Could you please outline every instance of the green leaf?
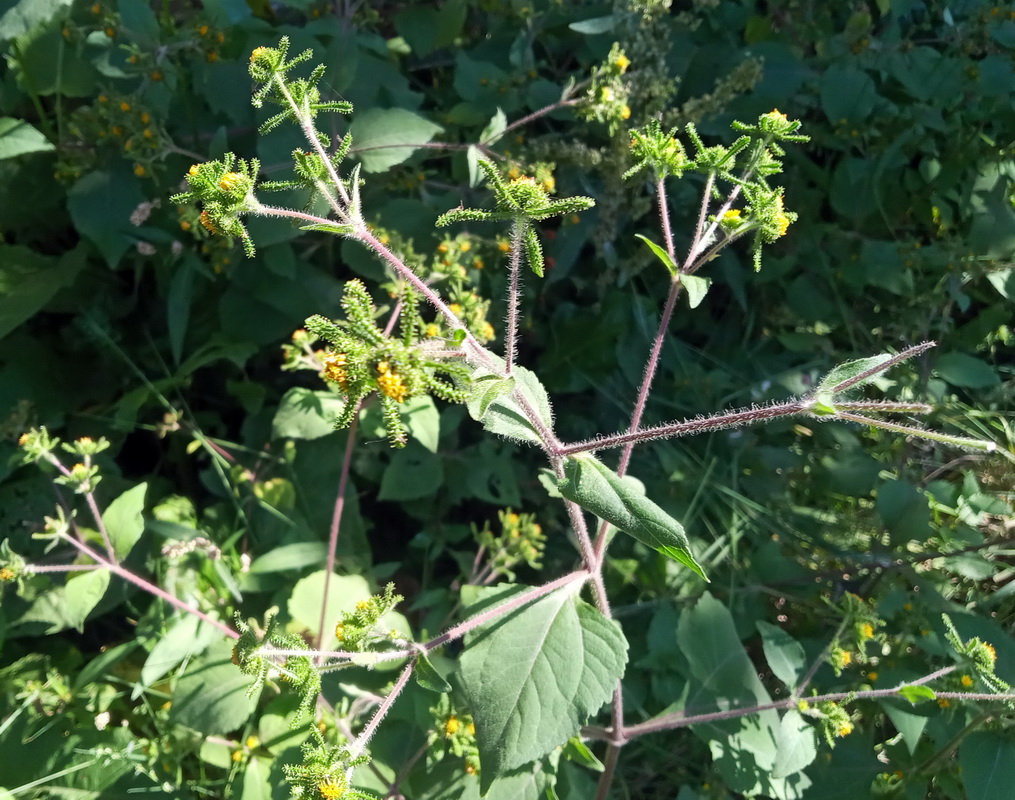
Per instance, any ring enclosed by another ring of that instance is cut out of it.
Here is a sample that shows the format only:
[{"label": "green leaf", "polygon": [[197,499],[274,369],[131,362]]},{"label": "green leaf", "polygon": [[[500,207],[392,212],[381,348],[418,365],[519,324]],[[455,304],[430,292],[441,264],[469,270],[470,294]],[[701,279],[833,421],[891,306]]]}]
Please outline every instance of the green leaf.
[{"label": "green leaf", "polygon": [[0,18],[0,41],[4,41],[21,36],[36,27],[48,22],[61,13],[64,8],[71,6],[71,0],[20,0],[16,4],[7,7],[6,11]]},{"label": "green leaf", "polygon": [[184,341],[188,325],[193,293],[194,277],[201,268],[200,262],[193,254],[188,254],[177,267],[170,281],[167,299],[167,322],[172,356],[175,364],[179,364],[182,358]]},{"label": "green leaf", "polygon": [[272,438],[316,439],[335,432],[334,421],[345,405],[345,399],[336,393],[324,390],[316,391],[300,387],[293,387],[283,396],[272,423]]},{"label": "green leaf", "polygon": [[570,760],[596,772],[602,772],[606,769],[602,763],[582,740],[576,736],[570,738],[564,748],[564,755]]},{"label": "green leaf", "polygon": [[618,680],[622,677],[627,659],[627,644],[617,622],[605,618],[596,609],[578,599],[578,582],[552,593],[490,625],[484,626],[468,635],[458,674],[472,710],[482,765],[482,786],[484,793],[494,779],[513,768],[538,759],[575,735],[586,720],[609,700]]},{"label": "green leaf", "polygon": [[844,120],[853,123],[860,123],[873,111],[878,97],[873,81],[869,75],[856,67],[833,65],[823,75],[820,82],[820,97],[822,107],[831,125],[840,125]]},{"label": "green leaf", "polygon": [[562,495],[646,545],[689,568],[702,578],[709,581],[702,568],[691,554],[690,545],[682,525],[644,495],[640,483],[628,477],[622,478],[589,454],[566,457],[564,464],[564,479],[558,482],[558,488]]},{"label": "green leaf", "polygon": [[417,656],[414,675],[418,684],[426,690],[440,694],[451,692],[452,688],[451,686],[432,664],[425,654],[421,653]]},{"label": "green leaf", "polygon": [[140,188],[139,181],[122,163],[115,170],[91,172],[78,180],[68,192],[68,208],[76,229],[96,245],[110,266],[115,268],[123,255],[134,243],[136,230],[129,220],[131,214],[136,207],[146,199]]},{"label": "green leaf", "polygon": [[0,340],[44,307],[59,290],[71,284],[85,264],[87,247],[78,247],[57,259],[44,256],[23,246],[0,245]]},{"label": "green leaf", "polygon": [[373,108],[357,116],[350,126],[354,144],[353,151],[360,159],[365,172],[382,172],[407,160],[417,149],[430,142],[437,133],[443,131],[442,127],[412,112],[398,108],[385,109]]},{"label": "green leaf", "polygon": [[[836,366],[822,378],[815,393],[819,397],[834,394],[835,387],[869,370],[875,370],[881,365],[891,360],[893,356],[889,354],[881,354],[876,356],[848,361]],[[875,371],[867,377],[847,388],[854,389],[871,382],[879,376],[880,372]]]},{"label": "green leaf", "polygon": [[907,685],[899,688],[898,693],[912,704],[916,704],[925,700],[932,700],[936,698],[936,693],[929,687],[925,685]]},{"label": "green leaf", "polygon": [[680,275],[680,282],[685,288],[688,299],[689,307],[693,309],[699,306],[707,294],[712,282],[711,278],[693,275]]},{"label": "green leaf", "polygon": [[914,754],[923,732],[929,720],[931,713],[936,712],[936,707],[931,712],[926,705],[921,709],[914,709],[911,704],[907,704],[896,698],[883,698],[880,702],[890,720],[900,734],[910,754]]},{"label": "green leaf", "polygon": [[64,590],[65,616],[68,624],[79,631],[83,631],[83,625],[88,616],[100,601],[108,588],[110,580],[109,569],[101,568],[74,575],[68,579]]},{"label": "green leaf", "polygon": [[760,620],[755,624],[762,637],[763,648],[768,665],[774,675],[790,689],[795,688],[806,664],[806,656],[803,646],[780,627]]},{"label": "green leaf", "polygon": [[117,557],[121,560],[126,558],[143,533],[144,527],[143,513],[147,483],[142,483],[123,493],[111,502],[101,517],[108,533]]},{"label": "green leaf", "polygon": [[[514,381],[514,390],[508,392],[503,378],[481,367],[473,374],[473,382],[483,388],[473,393],[466,404],[472,418],[482,423],[486,430],[508,438],[536,443],[541,441],[538,431],[528,420],[521,406],[513,395],[515,390],[521,393],[530,408],[534,410],[541,423],[548,429],[552,429],[553,417],[548,394],[536,375],[528,369],[515,366],[510,379]],[[503,365],[503,360],[486,350],[491,358]],[[490,378],[501,380],[500,385],[493,381],[493,388],[490,387]]]},{"label": "green leaf", "polygon": [[611,14],[604,16],[596,17],[570,23],[568,26],[572,31],[586,35],[599,35],[613,30],[616,26],[624,17],[619,14]]},{"label": "green leaf", "polygon": [[240,800],[270,800],[274,797],[271,778],[271,768],[273,760],[254,755],[246,763],[242,771]]},{"label": "green leaf", "polygon": [[43,134],[26,121],[3,116],[0,120],[0,160],[14,157],[28,153],[47,151],[55,149],[53,144],[47,140]]},{"label": "green leaf", "polygon": [[437,492],[444,480],[443,464],[440,457],[430,452],[411,439],[409,443],[404,449],[395,451],[382,476],[378,499],[383,500],[412,500],[432,496]]},{"label": "green leaf", "polygon": [[1008,800],[1012,795],[1012,787],[1015,782],[1015,744],[1010,737],[991,731],[976,731],[963,738],[959,748],[959,761],[962,779],[968,800]]},{"label": "green leaf", "polygon": [[399,409],[412,439],[432,453],[437,454],[440,432],[440,416],[432,398],[428,395],[419,395],[408,400]]},{"label": "green leaf", "polygon": [[336,223],[309,223],[311,224],[300,225],[299,229],[303,231],[321,231],[336,234],[342,236],[347,236],[352,234],[355,230],[353,226]]},{"label": "green leaf", "polygon": [[798,711],[790,708],[781,719],[777,744],[777,756],[772,772],[773,778],[783,778],[801,771],[812,763],[818,754],[814,729]]},{"label": "green leaf", "polygon": [[172,625],[158,640],[146,659],[141,671],[140,680],[132,694],[135,698],[142,693],[145,688],[150,686],[185,661],[197,656],[204,652],[207,647],[221,635],[217,629],[191,614],[182,614],[175,618]]},{"label": "green leaf", "polygon": [[473,395],[469,402],[474,401],[476,410],[475,418],[482,420],[489,408],[490,404],[499,398],[510,395],[514,391],[515,381],[514,377],[500,378],[494,375],[487,375],[480,379],[474,379],[471,385]]},{"label": "green leaf", "polygon": [[249,718],[257,704],[257,696],[247,698],[246,692],[253,679],[240,671],[232,662],[232,640],[214,647],[208,656],[195,659],[177,684],[170,713],[170,723],[184,725],[206,736],[223,735],[240,728]]},{"label": "green leaf", "polygon": [[497,111],[484,128],[479,137],[479,141],[486,145],[493,145],[502,135],[507,125],[507,118],[502,109],[498,107]]},{"label": "green leaf", "polygon": [[[675,277],[678,272],[678,267],[673,261],[665,249],[655,243],[647,237],[640,234],[636,234],[636,238],[640,239],[647,244],[652,251],[667,269],[671,277]],[[681,276],[682,283],[685,279],[692,276]]]},{"label": "green leaf", "polygon": [[988,364],[981,360],[963,353],[954,352],[942,355],[935,363],[934,370],[943,379],[954,386],[965,388],[978,389],[991,388],[1000,384],[1000,380],[994,369]]},{"label": "green leaf", "polygon": [[322,542],[299,542],[272,549],[256,559],[251,563],[249,572],[253,574],[261,574],[291,570],[296,570],[323,565],[327,557],[327,546]]}]

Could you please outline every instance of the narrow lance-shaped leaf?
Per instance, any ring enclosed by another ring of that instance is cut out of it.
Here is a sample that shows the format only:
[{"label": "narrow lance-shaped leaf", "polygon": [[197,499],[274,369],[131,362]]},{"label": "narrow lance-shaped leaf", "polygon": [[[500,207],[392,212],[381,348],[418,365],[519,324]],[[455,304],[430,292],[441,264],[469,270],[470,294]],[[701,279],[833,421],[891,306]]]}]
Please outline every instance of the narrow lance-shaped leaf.
[{"label": "narrow lance-shaped leaf", "polygon": [[582,454],[566,458],[564,465],[564,479],[557,484],[562,495],[651,548],[688,567],[702,578],[708,580],[703,569],[691,554],[690,545],[682,525],[645,496],[635,482],[623,479],[591,455]]}]

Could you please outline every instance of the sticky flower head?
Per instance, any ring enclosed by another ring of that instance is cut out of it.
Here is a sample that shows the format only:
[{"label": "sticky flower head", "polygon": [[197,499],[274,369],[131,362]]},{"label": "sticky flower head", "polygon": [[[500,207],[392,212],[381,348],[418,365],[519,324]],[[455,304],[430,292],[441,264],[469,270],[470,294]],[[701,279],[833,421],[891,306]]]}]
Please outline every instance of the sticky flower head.
[{"label": "sticky flower head", "polygon": [[[290,60],[286,60],[289,44],[289,37],[282,37],[276,47],[257,47],[251,54],[249,68],[252,77],[263,84],[254,94],[252,100],[254,107],[260,108],[266,101],[282,107],[283,111],[267,119],[258,129],[261,134],[269,132],[287,119],[299,125],[308,124],[321,112],[350,113],[353,105],[343,101],[322,101],[318,85],[327,68],[322,64],[314,68],[308,78],[291,78],[286,74],[296,66],[312,58],[312,50],[306,50]],[[313,131],[326,149],[331,141],[323,132]]]},{"label": "sticky flower head", "polygon": [[664,132],[659,122],[654,120],[639,129],[630,130],[630,150],[637,163],[622,176],[626,179],[646,169],[650,169],[660,178],[665,178],[671,175],[678,178],[690,167],[691,163],[687,156],[684,146],[676,137],[677,132],[676,127]]},{"label": "sticky flower head", "polygon": [[581,196],[553,199],[545,187],[551,185],[545,178],[541,183],[532,177],[521,176],[505,181],[497,167],[490,161],[481,158],[479,165],[494,193],[495,209],[489,210],[457,208],[442,215],[436,221],[436,227],[445,227],[459,221],[511,221],[520,236],[529,266],[537,276],[542,277],[544,264],[542,248],[532,223],[552,217],[574,214],[594,206],[596,202],[592,198]]},{"label": "sticky flower head", "polygon": [[228,152],[222,159],[206,162],[192,166],[186,176],[189,190],[175,195],[170,200],[178,204],[197,202],[202,206],[200,221],[203,227],[213,234],[240,238],[247,256],[252,257],[255,251],[253,243],[241,219],[245,214],[256,213],[261,208],[253,193],[260,166],[257,158],[245,161]]},{"label": "sticky flower head", "polygon": [[457,351],[445,351],[445,343],[431,339],[425,342],[425,329],[419,316],[417,295],[407,288],[403,295],[399,337],[387,335],[375,324],[377,312],[366,288],[359,280],[347,281],[342,303],[346,318],[339,323],[317,315],[306,320],[306,329],[317,337],[330,343],[330,352],[324,356],[321,376],[345,395],[347,400],[335,423],[338,428],[347,427],[355,416],[362,400],[375,392],[381,407],[389,440],[393,447],[404,447],[407,441],[407,430],[401,418],[401,406],[414,396],[429,393],[451,402],[465,402],[468,392],[461,386],[468,378],[468,368],[457,360]]},{"label": "sticky flower head", "polygon": [[303,764],[287,764],[282,767],[286,779],[291,785],[292,797],[317,800],[377,800],[373,795],[351,789],[350,784],[353,771],[356,767],[366,763],[368,759],[362,756],[353,758],[347,749],[324,744],[317,736],[303,745]]}]

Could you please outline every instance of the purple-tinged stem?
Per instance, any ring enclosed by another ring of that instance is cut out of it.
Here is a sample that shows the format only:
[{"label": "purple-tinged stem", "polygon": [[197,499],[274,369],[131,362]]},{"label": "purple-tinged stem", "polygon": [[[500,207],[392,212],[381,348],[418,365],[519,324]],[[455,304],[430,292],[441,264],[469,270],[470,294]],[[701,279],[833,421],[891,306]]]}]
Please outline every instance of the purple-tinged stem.
[{"label": "purple-tinged stem", "polygon": [[64,535],[63,538],[80,551],[108,569],[114,574],[138,587],[144,591],[165,601],[184,612],[192,614],[207,623],[218,629],[226,635],[236,640],[240,635],[221,622],[212,618],[198,609],[189,605],[155,585],[141,578],[118,564],[108,562],[88,546],[73,537]]},{"label": "purple-tinged stem", "polygon": [[369,722],[349,748],[349,753],[354,758],[363,753],[376,730],[406,685],[415,667],[415,661],[408,664],[402,671],[393,687],[371,718]]},{"label": "purple-tinged stem", "polygon": [[348,435],[341,470],[337,495],[334,505],[332,518],[329,531],[329,538],[324,587],[321,602],[321,609],[316,646],[318,650],[322,649],[325,636],[325,619],[336,558],[337,544],[340,530],[349,475],[351,470],[351,460],[355,444],[358,421],[358,413],[353,415],[348,431]]},{"label": "purple-tinged stem", "polygon": [[662,438],[672,438],[707,431],[739,426],[769,419],[805,413],[809,407],[808,401],[795,400],[789,402],[754,408],[748,408],[695,419],[668,423],[623,434],[617,434],[562,446],[555,455],[563,456],[584,452],[589,452],[621,446],[631,442],[638,442]]}]

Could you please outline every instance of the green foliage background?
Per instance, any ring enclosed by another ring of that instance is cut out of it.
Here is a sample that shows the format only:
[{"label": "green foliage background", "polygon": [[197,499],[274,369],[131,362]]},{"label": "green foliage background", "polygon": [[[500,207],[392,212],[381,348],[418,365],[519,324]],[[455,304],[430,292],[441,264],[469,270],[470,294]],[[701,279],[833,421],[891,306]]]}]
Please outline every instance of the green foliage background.
[{"label": "green foliage background", "polygon": [[[709,591],[644,546],[617,541],[606,578],[630,647],[624,690],[632,720],[687,706],[730,652],[738,663],[709,688],[730,701],[778,696],[801,675],[771,653],[811,664],[834,636],[844,591],[868,597],[884,625],[868,653],[840,675],[823,665],[814,680],[828,690],[912,681],[947,657],[939,614],[949,611],[962,634],[994,643],[1000,677],[1015,681],[1009,550],[1011,523],[1015,215],[1007,195],[1014,168],[1015,11],[992,3],[883,0],[865,5],[816,2],[574,3],[510,0],[369,3],[347,16],[326,3],[213,0],[199,5],[11,0],[0,4],[0,535],[34,563],[52,560],[32,534],[55,512],[50,479],[22,461],[15,441],[28,426],[44,425],[64,438],[106,436],[101,504],[134,502],[144,526],[126,564],[193,602],[256,616],[274,604],[309,631],[318,626],[313,583],[322,568],[346,433],[331,431],[319,381],[280,371],[279,348],[310,313],[336,315],[344,281],[355,275],[381,285],[391,278],[355,244],[269,220],[251,220],[255,258],[202,230],[195,211],[168,203],[191,164],[234,151],[281,179],[299,137],[285,127],[259,138],[246,67],[250,51],[285,34],[328,66],[323,85],[357,107],[353,117],[326,120],[336,135],[349,129],[366,178],[363,204],[379,229],[425,264],[462,263],[484,299],[503,295],[503,257],[494,228],[468,227],[466,241],[433,229],[439,213],[486,199],[470,149],[501,113],[509,123],[558,100],[570,80],[583,81],[618,41],[631,60],[624,101],[586,116],[566,107],[509,132],[493,148],[515,164],[553,163],[557,193],[595,196],[597,208],[541,233],[550,265],[544,282],[528,281],[521,357],[552,393],[561,436],[576,439],[626,426],[668,277],[635,233],[658,239],[647,183],[619,179],[630,165],[625,128],[659,118],[666,128],[694,121],[705,140],[729,140],[729,123],[779,108],[813,138],[789,157],[786,206],[801,216],[755,274],[745,250],[727,249],[706,272],[713,286],[699,307],[678,309],[646,417],[649,423],[804,394],[834,363],[932,339],[940,346],[876,389],[935,403],[934,427],[997,441],[1003,455],[988,460],[838,424],[783,423],[652,445],[636,452],[632,468],[654,499],[681,520],[713,582]],[[299,744],[283,722],[296,703],[209,702],[204,687],[243,682],[210,632],[114,579],[85,620],[75,616],[71,587],[55,580],[32,598],[5,593],[0,620],[0,786],[24,796],[117,796],[139,787],[173,796],[286,797],[279,767]],[[434,633],[459,604],[453,586],[474,558],[470,524],[482,529],[504,506],[533,513],[548,534],[545,573],[567,571],[574,559],[562,510],[548,500],[525,447],[480,435],[461,409],[422,402],[412,409],[410,447],[390,452],[377,414],[364,418],[339,538],[340,567],[352,597],[392,579],[406,597],[407,625]],[[1001,798],[1015,779],[1008,718],[975,704],[884,704],[862,707],[853,734],[820,754],[789,788],[715,743],[745,735],[740,722],[640,737],[624,748],[613,797],[844,796]],[[421,691],[403,698],[374,745],[378,790],[427,742],[427,699]],[[406,797],[434,800],[479,792],[460,762],[428,756],[401,785]],[[679,253],[687,247],[697,211],[694,180],[672,185],[671,206]],[[325,695],[347,710],[351,685],[378,692],[392,676],[362,669],[354,679],[326,681]],[[557,773],[560,797],[592,797],[592,774],[568,761]],[[165,545],[202,536],[221,550],[219,559],[166,556]],[[540,786],[526,770],[509,795],[534,798]],[[503,311],[495,300],[487,318],[500,335]],[[114,723],[100,731],[92,720],[108,709]],[[1005,764],[985,779],[980,762]]]}]

